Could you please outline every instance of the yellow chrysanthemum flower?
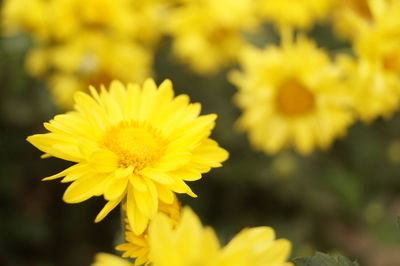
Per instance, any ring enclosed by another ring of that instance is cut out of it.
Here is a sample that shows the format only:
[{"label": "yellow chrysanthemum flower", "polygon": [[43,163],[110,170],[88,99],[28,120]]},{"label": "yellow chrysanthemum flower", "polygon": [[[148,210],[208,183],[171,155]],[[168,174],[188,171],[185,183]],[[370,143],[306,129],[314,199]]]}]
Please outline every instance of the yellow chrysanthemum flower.
[{"label": "yellow chrysanthemum flower", "polygon": [[[339,61],[344,70],[344,74],[348,83],[348,91],[354,93],[355,107],[361,119],[367,122],[371,121],[378,116],[388,117],[399,107],[400,101],[400,54],[399,50],[400,44],[400,2],[396,1],[392,2],[387,2],[378,0],[369,2],[370,4],[374,3],[374,21],[368,24],[368,28],[357,33],[357,37],[354,41],[354,50],[358,59],[354,60],[347,57],[341,57]],[[381,3],[380,7],[377,3]]]},{"label": "yellow chrysanthemum flower", "polygon": [[125,83],[130,82],[143,82],[145,78],[151,75],[152,53],[143,47],[134,43],[125,40],[115,39],[109,39],[102,35],[83,35],[63,45],[55,46],[46,50],[30,54],[34,57],[31,61],[28,56],[27,66],[29,72],[33,75],[37,73],[42,75],[46,73],[39,68],[44,65],[47,66],[47,72],[52,72],[48,82],[53,98],[58,105],[64,108],[70,108],[73,104],[73,96],[76,91],[86,91],[89,85],[94,85],[97,89],[101,85],[108,86],[113,79],[118,79]]},{"label": "yellow chrysanthemum flower", "polygon": [[261,227],[245,229],[237,235],[225,247],[221,247],[213,230],[209,227],[204,228],[196,215],[188,208],[184,208],[181,218],[175,229],[171,224],[169,218],[160,212],[150,224],[149,232],[151,252],[154,266],[185,266],[189,265],[208,266],[241,266],[245,265],[264,266],[292,266],[292,263],[287,262],[291,247],[290,242],[284,239],[275,240],[275,234],[272,228],[268,227]]},{"label": "yellow chrysanthemum flower", "polygon": [[379,116],[382,116],[386,118],[390,117],[394,111],[398,109],[400,102],[400,77],[397,75],[387,71],[379,66],[379,64],[374,64],[364,58],[356,60],[348,56],[342,56],[338,58],[338,63],[343,69],[343,74],[345,78],[349,94],[353,94],[354,100],[354,107],[360,119],[366,122],[370,122]]},{"label": "yellow chrysanthemum flower", "polygon": [[[376,15],[376,19],[373,24],[370,24],[369,28],[359,34],[357,39],[354,40],[355,53],[360,57],[365,58],[373,63],[380,64],[381,67],[388,71],[400,73],[400,53],[399,49],[400,45],[400,1],[395,1],[390,4],[384,5],[379,8],[375,7],[380,11],[375,11]],[[378,2],[383,0],[378,0]]]},{"label": "yellow chrysanthemum flower", "polygon": [[258,7],[258,11],[260,15],[277,24],[278,27],[302,28],[303,29],[309,28],[318,20],[325,19],[332,6],[332,0],[256,0]]},{"label": "yellow chrysanthemum flower", "polygon": [[127,0],[89,0],[85,1],[75,0],[7,0],[4,4],[1,20],[4,30],[8,34],[26,33],[32,36],[34,41],[32,49],[28,53],[26,64],[28,73],[35,77],[45,78],[57,105],[68,110],[71,106],[73,101],[73,93],[78,90],[85,90],[89,84],[101,84],[108,85],[113,78],[126,82],[143,82],[145,78],[151,76],[151,66],[153,59],[153,49],[156,43],[161,37],[160,25],[168,10],[168,5],[160,0],[145,0],[141,1]]},{"label": "yellow chrysanthemum flower", "polygon": [[95,262],[90,266],[133,266],[133,264],[128,261],[121,258],[115,255],[104,253],[97,253],[95,256]]},{"label": "yellow chrysanthemum flower", "polygon": [[167,21],[166,30],[172,37],[172,48],[175,55],[184,62],[189,64],[192,69],[198,73],[206,75],[215,73],[224,67],[228,66],[236,60],[238,52],[245,43],[242,32],[246,30],[254,30],[257,21],[254,15],[254,5],[252,0],[238,0],[234,1],[214,0],[201,0],[199,1],[189,1],[171,13]]},{"label": "yellow chrysanthemum flower", "polygon": [[[147,228],[142,234],[138,235],[131,231],[131,227],[127,223],[125,234],[125,239],[127,243],[122,244],[117,246],[116,249],[124,252],[121,257],[127,258],[131,258],[135,259],[135,266],[146,264],[145,265],[151,264],[152,260],[150,257],[150,249],[149,238]],[[159,212],[166,214],[170,221],[173,226],[176,226],[180,216],[180,206],[179,202],[176,197],[175,198],[172,204],[166,204],[160,200],[159,205]]]},{"label": "yellow chrysanthemum flower", "polygon": [[138,235],[145,231],[148,221],[157,213],[159,200],[170,205],[174,199],[174,192],[195,195],[184,181],[198,180],[213,167],[221,167],[221,162],[227,159],[228,153],[209,137],[215,124],[216,114],[198,116],[202,107],[198,103],[190,104],[188,95],[174,96],[171,81],[165,80],[158,89],[153,80],[147,80],[142,87],[130,84],[126,87],[119,82],[113,82],[108,92],[103,87],[100,93],[91,87],[92,97],[82,92],[75,93],[75,110],[62,115],[57,115],[48,123],[44,124],[49,133],[30,136],[27,140],[48,155],[74,162],[72,166],[57,174],[44,179],[49,180],[64,177],[63,182],[73,182],[65,191],[63,199],[68,203],[78,203],[86,200],[93,196],[103,196],[108,202],[95,219],[96,223],[101,220],[124,199],[126,199],[127,217],[133,232]]},{"label": "yellow chrysanthemum flower", "polygon": [[327,148],[335,138],[344,134],[347,128],[353,122],[353,115],[350,109],[351,101],[346,94],[339,78],[340,71],[331,63],[327,54],[323,51],[316,48],[315,44],[304,38],[300,38],[294,43],[288,43],[281,47],[272,46],[262,50],[250,47],[242,55],[241,62],[242,72],[234,71],[230,77],[233,83],[239,87],[239,91],[235,97],[236,102],[243,112],[238,122],[238,126],[241,130],[248,131],[249,137],[254,147],[271,154],[275,153],[288,146],[293,146],[302,154],[310,153],[315,147]]}]

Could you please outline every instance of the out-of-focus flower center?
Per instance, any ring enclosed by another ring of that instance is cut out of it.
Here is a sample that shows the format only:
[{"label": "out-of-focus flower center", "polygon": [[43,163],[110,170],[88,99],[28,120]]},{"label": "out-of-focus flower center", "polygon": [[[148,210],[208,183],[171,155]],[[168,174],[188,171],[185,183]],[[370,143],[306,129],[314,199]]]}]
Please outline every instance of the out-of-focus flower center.
[{"label": "out-of-focus flower center", "polygon": [[295,80],[289,80],[284,82],[278,90],[276,98],[276,105],[279,112],[284,115],[291,116],[295,116],[304,114],[310,111],[314,108],[315,103],[313,94],[303,85],[299,82]]},{"label": "out-of-focus flower center", "polygon": [[398,52],[391,55],[388,55],[383,58],[383,66],[386,70],[395,71],[399,71],[400,73],[400,52]]},{"label": "out-of-focus flower center", "polygon": [[357,14],[363,18],[369,21],[370,20],[372,20],[372,14],[368,4],[368,1],[366,0],[345,0],[344,2]]},{"label": "out-of-focus flower center", "polygon": [[134,121],[121,121],[118,125],[114,126],[107,130],[103,143],[105,147],[116,154],[119,160],[119,167],[123,167],[134,166],[134,171],[138,171],[157,162],[163,154],[166,147],[165,141],[159,133],[149,125],[145,123],[141,123]]},{"label": "out-of-focus flower center", "polygon": [[234,30],[227,27],[221,26],[213,28],[208,32],[207,37],[207,39],[211,44],[216,45],[220,45],[228,40],[230,40],[235,36],[235,32]]},{"label": "out-of-focus flower center", "polygon": [[102,84],[103,85],[107,88],[112,81],[113,80],[112,77],[105,72],[99,72],[98,74],[92,75],[87,79],[86,83],[89,85],[84,88],[88,88],[89,86],[90,85],[94,87],[95,88],[100,88]]}]

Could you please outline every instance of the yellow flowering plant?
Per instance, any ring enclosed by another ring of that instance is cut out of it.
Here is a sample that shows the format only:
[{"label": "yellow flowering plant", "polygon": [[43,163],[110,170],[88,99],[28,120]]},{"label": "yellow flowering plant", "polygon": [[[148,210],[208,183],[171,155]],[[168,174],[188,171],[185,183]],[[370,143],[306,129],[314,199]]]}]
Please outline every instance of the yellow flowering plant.
[{"label": "yellow flowering plant", "polygon": [[[207,266],[243,266],[247,265],[262,266],[293,266],[293,264],[287,261],[291,249],[291,245],[289,241],[285,239],[275,239],[275,233],[273,229],[269,227],[262,227],[248,228],[243,230],[232,239],[225,247],[221,247],[214,231],[208,227],[203,227],[199,219],[196,215],[189,207],[185,207],[182,212],[181,217],[177,223],[171,221],[169,217],[163,213],[158,213],[152,221],[149,228],[148,241],[152,265],[157,266],[186,266],[190,265]],[[133,265],[107,254],[96,254],[94,266],[105,266],[108,261],[115,260],[115,266]],[[146,261],[135,262],[134,266],[146,264]],[[132,251],[138,250],[131,246]]]},{"label": "yellow flowering plant", "polygon": [[33,47],[28,53],[26,61],[26,68],[28,73],[37,78],[45,78],[50,89],[55,103],[62,109],[70,109],[73,104],[73,95],[75,91],[85,91],[90,84],[99,87],[102,83],[107,86],[114,79],[118,79],[124,82],[142,82],[152,74],[154,47],[162,35],[159,26],[162,14],[167,8],[166,3],[149,0],[144,1],[124,0],[53,0],[49,1],[41,0],[7,0],[4,4],[1,20],[6,37],[24,32],[31,35],[33,40]]},{"label": "yellow flowering plant", "polygon": [[[23,33],[30,36],[31,46],[26,50],[25,67],[30,76],[44,80],[50,89],[54,103],[66,111],[43,124],[47,132],[30,136],[26,139],[43,153],[42,158],[55,157],[71,163],[69,167],[42,180],[61,179],[61,183],[69,183],[62,198],[67,203],[81,203],[93,197],[102,197],[106,203],[94,220],[99,223],[114,209],[121,205],[123,239],[115,248],[121,256],[97,253],[93,266],[153,265],[158,266],[284,266],[357,265],[341,256],[335,258],[317,253],[314,257],[290,261],[291,243],[285,239],[276,239],[274,229],[265,226],[246,228],[223,246],[212,228],[203,226],[196,214],[187,207],[182,209],[176,194],[185,194],[195,198],[190,182],[200,180],[213,168],[221,167],[229,154],[210,136],[215,126],[216,114],[201,115],[202,105],[190,102],[186,89],[181,95],[176,95],[169,79],[158,85],[151,76],[165,77],[160,69],[169,68],[165,54],[186,66],[196,74],[218,79],[211,88],[223,110],[230,107],[224,90],[230,88],[239,113],[229,113],[238,130],[246,133],[253,148],[272,156],[284,151],[271,161],[260,156],[266,166],[258,173],[280,172],[287,180],[272,180],[294,191],[302,189],[290,187],[287,183],[299,184],[298,179],[285,182],[301,168],[297,157],[287,149],[293,149],[302,156],[311,154],[316,150],[328,150],[358,120],[369,123],[379,117],[389,118],[399,109],[400,101],[400,1],[391,0],[163,0],[3,0],[1,21],[4,37]],[[347,187],[341,171],[320,179],[329,183],[354,205],[361,196],[356,180]],[[321,42],[316,37],[327,32],[347,40],[344,44]],[[238,168],[227,168],[228,175],[255,175],[248,169],[235,173],[243,163],[237,160]],[[304,187],[306,194],[314,190],[306,180]],[[328,196],[326,201],[329,206],[339,204]],[[243,148],[231,137],[232,147]],[[395,161],[398,157],[393,147],[390,153]],[[227,126],[223,130],[227,135],[231,129]],[[237,203],[227,200],[235,209]],[[194,84],[194,90],[204,85]]]},{"label": "yellow flowering plant", "polygon": [[[356,34],[353,41],[353,49],[357,58],[352,58],[347,55],[340,55],[338,60],[342,66],[343,76],[347,77],[345,83],[348,88],[349,94],[354,93],[355,109],[359,117],[366,122],[370,122],[380,116],[389,117],[398,109],[400,98],[400,65],[399,61],[400,33],[400,20],[398,15],[400,12],[400,2],[396,1],[376,0],[378,1],[365,1],[365,9],[368,9],[372,16],[360,26],[355,28]],[[349,25],[346,29],[353,29]]]},{"label": "yellow flowering plant", "polygon": [[167,216],[159,214],[155,217],[150,226],[149,233],[152,256],[154,261],[153,266],[165,266],[169,265],[182,266],[190,265],[213,266],[241,266],[245,265],[266,266],[294,266],[287,261],[291,248],[290,242],[284,239],[275,240],[275,234],[273,229],[269,227],[260,227],[244,229],[229,242],[225,247],[221,248],[217,238],[213,230],[207,227],[203,227],[197,216],[192,212],[190,208],[185,208],[182,212],[182,216],[174,230]]},{"label": "yellow flowering plant", "polygon": [[353,121],[353,115],[351,111],[351,97],[346,97],[345,88],[340,81],[340,71],[329,59],[323,51],[317,48],[313,42],[303,37],[299,37],[295,42],[279,47],[269,46],[263,50],[253,47],[248,47],[243,53],[240,60],[243,71],[233,71],[230,76],[233,83],[239,87],[239,91],[235,97],[236,104],[244,111],[237,124],[240,129],[248,132],[251,141],[255,148],[271,153],[275,153],[288,146],[293,146],[301,153],[306,154],[311,152],[316,147],[327,148],[335,138],[344,134],[346,129]]}]

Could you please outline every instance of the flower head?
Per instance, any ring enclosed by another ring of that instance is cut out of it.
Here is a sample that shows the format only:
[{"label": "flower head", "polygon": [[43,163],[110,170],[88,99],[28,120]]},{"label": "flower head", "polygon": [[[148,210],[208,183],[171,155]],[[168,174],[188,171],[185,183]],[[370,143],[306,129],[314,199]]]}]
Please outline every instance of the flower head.
[{"label": "flower head", "polygon": [[88,0],[84,1],[76,0],[6,0],[1,11],[2,16],[0,20],[6,34],[27,33],[33,38],[33,46],[26,59],[26,69],[33,77],[45,78],[57,105],[65,109],[71,109],[74,91],[85,91],[89,85],[108,86],[112,79],[117,79],[123,82],[142,82],[151,75],[151,67],[153,56],[153,48],[161,36],[160,24],[163,16],[167,9],[167,4],[161,1],[145,0],[141,1],[123,0]]},{"label": "flower head", "polygon": [[399,50],[400,44],[400,1],[395,1],[378,0],[376,1],[368,1],[369,6],[374,15],[372,20],[364,26],[364,30],[358,30],[357,37],[353,41],[354,51],[357,57],[355,60],[347,56],[341,56],[338,61],[343,70],[343,74],[348,87],[348,92],[354,94],[355,109],[362,120],[369,122],[379,116],[388,117],[399,107],[400,99],[400,54]]},{"label": "flower head", "polygon": [[293,264],[286,261],[289,255],[291,247],[290,242],[284,239],[275,240],[275,234],[272,228],[268,227],[261,227],[245,229],[233,238],[226,247],[221,247],[217,238],[213,230],[207,227],[203,227],[197,216],[188,208],[184,208],[180,219],[176,227],[173,227],[168,218],[163,213],[158,214],[151,223],[149,231],[151,254],[154,261],[153,266],[168,266],[172,265],[177,266],[195,265],[202,266],[241,266],[245,265],[264,266],[292,266]]},{"label": "flower head", "polygon": [[288,43],[280,47],[271,46],[263,50],[250,47],[243,53],[241,60],[242,72],[232,72],[231,77],[232,82],[240,88],[235,98],[236,102],[243,112],[238,122],[238,126],[241,130],[248,131],[250,140],[255,147],[268,153],[275,153],[288,146],[293,146],[300,152],[304,154],[311,152],[315,147],[327,148],[337,136],[343,135],[353,120],[353,115],[351,111],[351,99],[346,94],[343,86],[340,81],[340,72],[330,61],[325,52],[316,48],[312,42],[304,38],[300,38],[294,43]]},{"label": "flower head", "polygon": [[365,58],[354,59],[347,56],[342,56],[338,58],[338,63],[343,70],[343,75],[345,78],[345,85],[348,89],[348,93],[353,96],[355,110],[360,119],[368,123],[380,116],[387,118],[391,116],[398,108],[400,103],[400,78],[397,74],[387,70],[380,65],[379,61],[372,62]]},{"label": "flower head", "polygon": [[56,104],[66,109],[70,109],[73,105],[74,98],[73,96],[76,91],[88,91],[89,84],[99,89],[101,85],[109,86],[113,79],[117,79],[125,83],[133,81],[138,82],[142,82],[151,74],[152,54],[149,50],[133,42],[119,39],[113,39],[103,35],[85,35],[79,36],[63,44],[44,49],[43,52],[35,55],[35,49],[29,54],[34,56],[31,61],[29,56],[27,62],[27,69],[33,76],[37,70],[37,66],[38,62],[42,61],[41,65],[45,66],[47,72],[41,71],[42,75],[52,70],[53,72],[48,81],[51,89],[52,95]]},{"label": "flower head", "polygon": [[246,0],[225,1],[223,0],[202,0],[200,1],[189,1],[175,10],[169,15],[166,27],[166,31],[173,37],[172,46],[174,54],[181,60],[189,65],[196,72],[202,74],[212,74],[236,61],[238,51],[246,44],[242,35],[242,31],[251,30],[255,28],[257,20],[254,15],[254,5],[252,1]]},{"label": "flower head", "polygon": [[75,93],[75,110],[55,117],[48,123],[44,124],[49,133],[35,135],[28,137],[28,141],[48,155],[74,162],[72,166],[57,174],[44,179],[48,180],[64,177],[62,182],[72,182],[65,192],[63,198],[66,203],[76,203],[84,201],[93,196],[103,196],[108,202],[96,218],[96,222],[101,220],[124,199],[126,199],[127,217],[133,232],[138,235],[144,232],[148,224],[159,208],[159,200],[170,205],[174,200],[174,192],[196,196],[185,182],[199,179],[213,167],[219,167],[229,154],[209,137],[215,123],[216,115],[199,115],[201,107],[199,103],[191,104],[187,95],[174,96],[171,81],[165,80],[158,89],[153,80],[147,80],[142,86],[130,84],[126,87],[121,82],[112,82],[109,92],[103,87],[99,94],[92,86],[90,96],[81,92]]}]

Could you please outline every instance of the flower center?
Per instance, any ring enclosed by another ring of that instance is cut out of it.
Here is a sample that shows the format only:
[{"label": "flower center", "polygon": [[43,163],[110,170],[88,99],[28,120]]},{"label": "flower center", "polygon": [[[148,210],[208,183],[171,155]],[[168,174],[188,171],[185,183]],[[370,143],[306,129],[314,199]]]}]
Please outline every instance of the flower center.
[{"label": "flower center", "polygon": [[166,147],[166,144],[160,133],[148,124],[135,121],[123,121],[107,130],[103,141],[103,145],[118,156],[119,163],[119,167],[123,167],[134,166],[134,171],[138,171],[157,162],[163,154]]},{"label": "flower center", "polygon": [[208,33],[207,38],[210,43],[214,45],[220,45],[226,41],[232,39],[233,36],[235,36],[235,31],[227,27],[221,26],[218,27],[212,28]]},{"label": "flower center", "polygon": [[88,89],[89,85],[93,86],[95,88],[100,88],[102,84],[103,85],[106,87],[108,87],[112,81],[113,80],[111,76],[105,72],[99,72],[99,73],[89,76],[89,77],[86,82],[87,84],[86,88],[87,87]]},{"label": "flower center", "polygon": [[279,89],[276,98],[276,102],[278,111],[282,114],[289,116],[295,116],[304,114],[310,111],[314,108],[315,103],[313,94],[302,84],[295,80],[290,80],[283,83]]},{"label": "flower center", "polygon": [[390,55],[385,56],[383,59],[383,66],[386,70],[395,71],[400,71],[400,52],[396,53],[394,53]]},{"label": "flower center", "polygon": [[357,14],[366,20],[368,20],[368,21],[372,20],[372,14],[367,0],[350,0],[352,1],[345,0],[346,4],[348,4],[351,9]]}]

